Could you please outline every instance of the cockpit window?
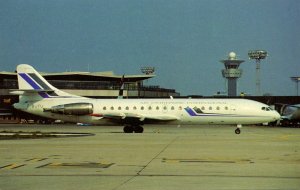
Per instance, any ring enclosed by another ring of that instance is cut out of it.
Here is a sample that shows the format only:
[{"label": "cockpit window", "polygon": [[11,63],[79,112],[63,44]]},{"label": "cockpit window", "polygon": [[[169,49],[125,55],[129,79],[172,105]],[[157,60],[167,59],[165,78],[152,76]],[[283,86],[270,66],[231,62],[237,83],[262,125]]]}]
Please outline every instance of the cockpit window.
[{"label": "cockpit window", "polygon": [[274,110],[270,107],[262,107],[261,109],[265,111],[269,111]]}]

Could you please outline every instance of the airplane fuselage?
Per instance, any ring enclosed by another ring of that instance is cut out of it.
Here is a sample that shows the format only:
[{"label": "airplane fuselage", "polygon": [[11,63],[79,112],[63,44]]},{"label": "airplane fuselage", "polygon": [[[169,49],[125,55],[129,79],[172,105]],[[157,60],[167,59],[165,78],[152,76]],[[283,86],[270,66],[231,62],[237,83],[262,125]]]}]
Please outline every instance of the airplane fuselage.
[{"label": "airplane fuselage", "polygon": [[[16,108],[26,112],[48,118],[61,120],[71,122],[75,122],[104,125],[117,124],[120,122],[115,121],[101,116],[108,115],[119,116],[124,119],[129,113],[131,114],[141,115],[144,117],[149,118],[153,115],[159,115],[163,118],[173,118],[175,119],[163,120],[160,122],[155,121],[153,124],[157,124],[164,123],[181,125],[190,124],[253,124],[269,122],[271,120],[276,120],[273,110],[266,110],[266,105],[261,103],[245,99],[120,99],[99,99],[77,98],[46,98],[39,101],[32,101],[22,102],[15,104]],[[77,115],[48,112],[44,110],[60,105],[72,104],[74,103],[88,103],[92,105],[92,112],[84,115]],[[140,121],[143,124],[148,123],[152,123],[151,119],[144,120],[141,116]],[[124,122],[119,123],[124,125]]]},{"label": "airplane fuselage", "polygon": [[105,125],[111,124],[124,125],[123,131],[126,133],[142,133],[144,129],[142,125],[150,123],[155,124],[175,124],[179,125],[192,124],[233,124],[237,125],[236,134],[240,134],[240,128],[245,124],[256,124],[274,121],[280,118],[279,114],[266,105],[258,102],[244,99],[144,99],[90,99],[70,94],[62,91],[56,88],[46,81],[31,65],[22,64],[17,66],[18,80],[19,90],[12,92],[19,95],[19,103],[14,104],[15,108],[35,115],[68,122],[84,123],[88,124]]}]

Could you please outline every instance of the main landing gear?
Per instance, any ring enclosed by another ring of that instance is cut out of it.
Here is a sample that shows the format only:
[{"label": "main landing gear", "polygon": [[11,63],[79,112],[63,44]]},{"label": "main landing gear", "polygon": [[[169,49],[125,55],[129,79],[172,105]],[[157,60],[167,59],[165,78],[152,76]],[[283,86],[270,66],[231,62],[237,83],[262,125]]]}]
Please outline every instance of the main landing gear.
[{"label": "main landing gear", "polygon": [[241,130],[239,130],[243,127],[241,126],[243,125],[239,124],[238,123],[237,128],[235,131],[235,134],[240,134],[241,132]]},{"label": "main landing gear", "polygon": [[124,133],[134,133],[132,132],[137,133],[143,133],[144,130],[142,126],[136,125],[138,126],[128,125],[126,127],[125,125],[123,129]]}]

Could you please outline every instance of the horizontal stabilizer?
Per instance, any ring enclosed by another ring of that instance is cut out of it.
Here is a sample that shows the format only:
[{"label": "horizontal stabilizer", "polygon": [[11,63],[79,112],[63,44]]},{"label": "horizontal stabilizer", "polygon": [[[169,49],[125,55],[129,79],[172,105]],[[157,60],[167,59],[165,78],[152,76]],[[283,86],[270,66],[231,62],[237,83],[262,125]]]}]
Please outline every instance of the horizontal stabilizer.
[{"label": "horizontal stabilizer", "polygon": [[33,93],[48,92],[54,92],[54,90],[48,89],[49,90],[41,89],[17,89],[19,90],[14,90],[10,91],[10,94],[19,95],[23,95],[25,93]]}]

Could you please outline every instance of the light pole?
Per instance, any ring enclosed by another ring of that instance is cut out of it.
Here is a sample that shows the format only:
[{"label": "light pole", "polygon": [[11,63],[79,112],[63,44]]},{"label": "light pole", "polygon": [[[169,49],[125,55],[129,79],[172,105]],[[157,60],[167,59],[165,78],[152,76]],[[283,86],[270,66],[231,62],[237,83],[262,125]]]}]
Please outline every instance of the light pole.
[{"label": "light pole", "polygon": [[290,77],[292,81],[294,81],[296,84],[296,96],[299,96],[299,84],[298,86],[300,79],[300,77]]},{"label": "light pole", "polygon": [[265,59],[267,56],[267,52],[263,50],[250,50],[248,53],[249,59],[255,59],[256,61],[256,95],[259,96],[261,95],[261,91],[260,76],[260,61],[261,59]]}]

